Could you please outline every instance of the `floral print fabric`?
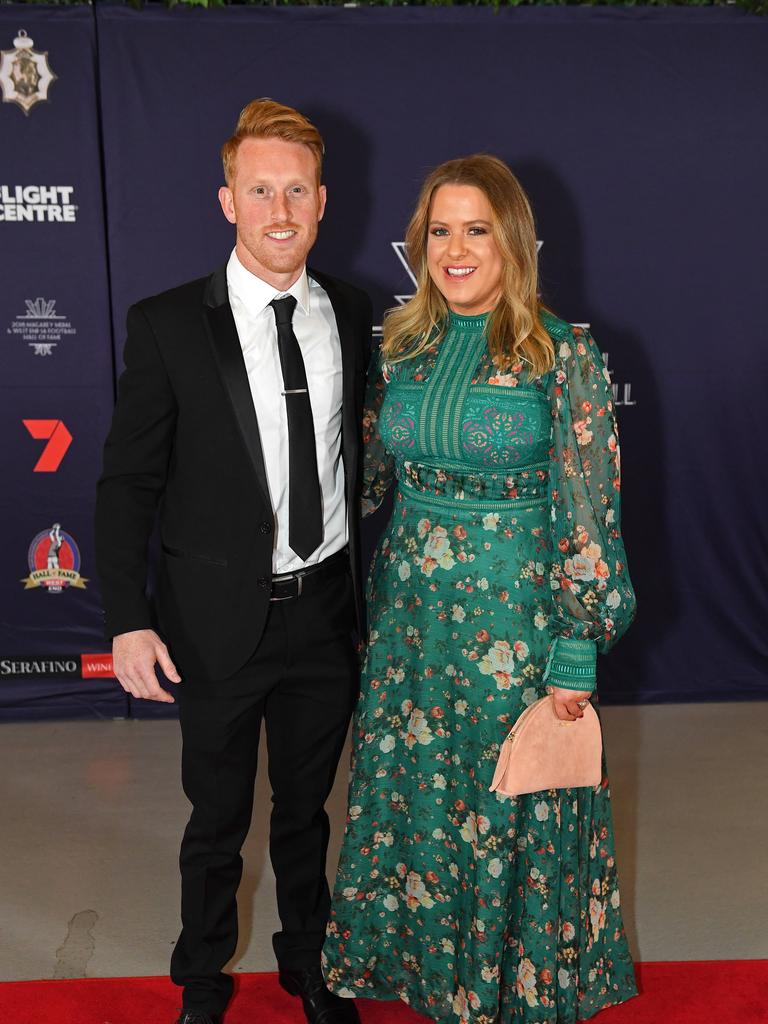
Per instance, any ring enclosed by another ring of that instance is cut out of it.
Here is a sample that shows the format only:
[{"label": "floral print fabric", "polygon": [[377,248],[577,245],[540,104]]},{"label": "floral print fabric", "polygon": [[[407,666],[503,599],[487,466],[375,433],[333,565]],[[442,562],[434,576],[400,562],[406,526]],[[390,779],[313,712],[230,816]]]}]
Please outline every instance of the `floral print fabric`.
[{"label": "floral print fabric", "polygon": [[392,517],[375,553],[369,585],[370,628],[361,697],[354,719],[349,811],[324,954],[325,980],[339,994],[402,1000],[434,1020],[480,1024],[570,1024],[635,994],[634,975],[621,919],[607,778],[596,788],[544,792],[512,799],[488,791],[503,737],[524,708],[544,694],[545,682],[591,690],[595,650],[606,650],[630,624],[635,605],[620,534],[618,445],[610,390],[600,354],[589,335],[545,314],[558,359],[552,372],[533,381],[519,365],[500,375],[492,365],[484,339],[484,317],[452,317],[443,338],[420,357],[378,367],[370,381],[366,415],[365,510],[378,506],[391,482],[397,481]]}]

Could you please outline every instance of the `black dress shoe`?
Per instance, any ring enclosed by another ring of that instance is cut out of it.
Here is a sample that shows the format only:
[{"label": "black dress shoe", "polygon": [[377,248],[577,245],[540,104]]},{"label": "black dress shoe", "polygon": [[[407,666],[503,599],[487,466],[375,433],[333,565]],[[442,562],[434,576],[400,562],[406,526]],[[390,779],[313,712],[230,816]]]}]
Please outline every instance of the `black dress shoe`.
[{"label": "black dress shoe", "polygon": [[202,1012],[191,1010],[182,1010],[176,1024],[222,1024],[222,1017],[218,1014],[209,1014]]},{"label": "black dress shoe", "polygon": [[290,970],[281,969],[279,973],[279,983],[289,994],[301,997],[305,1015],[309,1024],[360,1024],[360,1018],[353,1000],[339,997],[326,988],[320,967],[316,967]]}]

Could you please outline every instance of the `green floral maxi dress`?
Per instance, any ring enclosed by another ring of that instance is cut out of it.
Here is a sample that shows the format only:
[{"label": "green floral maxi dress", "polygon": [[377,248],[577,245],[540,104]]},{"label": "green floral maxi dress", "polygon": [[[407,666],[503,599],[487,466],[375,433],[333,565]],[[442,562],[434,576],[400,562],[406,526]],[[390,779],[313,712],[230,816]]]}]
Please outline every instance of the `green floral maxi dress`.
[{"label": "green floral maxi dress", "polygon": [[393,513],[375,554],[369,585],[370,629],[361,696],[354,720],[349,810],[323,959],[326,981],[339,995],[402,1000],[438,1022],[571,1024],[636,994],[633,969],[621,917],[608,784],[508,798],[488,792],[501,742],[524,707],[545,694],[545,682],[587,691],[594,687],[596,650],[604,651],[628,628],[635,606],[619,529],[619,452],[610,386],[600,353],[590,335],[545,313],[542,318],[555,346],[556,367],[542,379],[529,379],[520,365],[501,375],[492,366],[484,336],[485,317],[451,316],[445,334],[426,354],[380,366],[369,383],[366,417],[365,501],[375,508],[394,477],[397,485]]}]

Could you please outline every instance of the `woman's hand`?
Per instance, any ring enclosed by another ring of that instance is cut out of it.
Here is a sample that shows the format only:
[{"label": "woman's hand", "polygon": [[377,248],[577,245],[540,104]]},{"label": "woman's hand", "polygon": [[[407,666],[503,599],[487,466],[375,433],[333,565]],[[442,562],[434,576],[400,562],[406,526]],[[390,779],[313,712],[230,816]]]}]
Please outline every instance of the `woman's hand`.
[{"label": "woman's hand", "polygon": [[554,686],[548,686],[547,691],[553,695],[555,714],[561,721],[573,721],[584,716],[584,708],[590,697],[590,691],[582,692],[561,688]]}]

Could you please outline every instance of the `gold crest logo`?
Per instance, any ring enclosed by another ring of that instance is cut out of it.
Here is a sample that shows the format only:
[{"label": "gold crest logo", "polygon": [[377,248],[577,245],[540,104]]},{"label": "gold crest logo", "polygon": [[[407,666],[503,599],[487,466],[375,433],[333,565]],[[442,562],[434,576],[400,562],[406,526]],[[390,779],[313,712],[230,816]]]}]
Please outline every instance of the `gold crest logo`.
[{"label": "gold crest logo", "polygon": [[33,41],[22,28],[14,41],[14,49],[0,51],[0,86],[3,96],[3,102],[17,103],[27,116],[31,109],[39,102],[47,101],[49,87],[56,78],[49,65],[47,52],[38,52],[33,49]]}]

